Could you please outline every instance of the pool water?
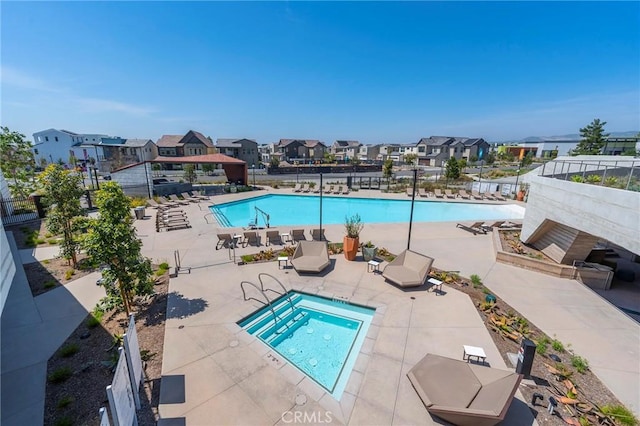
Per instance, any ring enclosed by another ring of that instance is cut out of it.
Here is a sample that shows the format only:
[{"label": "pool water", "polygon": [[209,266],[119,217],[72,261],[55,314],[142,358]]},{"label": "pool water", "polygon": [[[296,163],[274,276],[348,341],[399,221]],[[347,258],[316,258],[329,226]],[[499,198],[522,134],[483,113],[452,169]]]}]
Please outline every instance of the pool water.
[{"label": "pool water", "polygon": [[[222,227],[245,227],[257,218],[259,227],[266,225],[263,215],[256,212],[256,207],[269,215],[270,226],[295,225],[318,225],[320,208],[319,196],[281,195],[270,194],[244,200],[216,205],[209,207]],[[350,216],[356,213],[360,215],[364,223],[405,223],[409,221],[411,204],[411,200],[394,200],[388,199],[323,196],[323,224],[343,224],[346,216]],[[523,218],[525,209],[514,204],[483,204],[420,200],[416,199],[414,209],[413,221],[420,222],[514,220]]]},{"label": "pool water", "polygon": [[285,296],[272,304],[278,320],[276,324],[271,311],[267,306],[238,323],[246,330],[256,336],[330,393],[334,398],[340,399],[365,337],[375,310],[360,306],[297,292],[290,292],[291,304]]}]

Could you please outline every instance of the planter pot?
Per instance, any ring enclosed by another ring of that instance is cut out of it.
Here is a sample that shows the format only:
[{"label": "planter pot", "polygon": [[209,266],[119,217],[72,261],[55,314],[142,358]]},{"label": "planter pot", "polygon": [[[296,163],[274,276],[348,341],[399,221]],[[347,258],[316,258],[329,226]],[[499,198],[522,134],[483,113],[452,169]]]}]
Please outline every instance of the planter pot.
[{"label": "planter pot", "polygon": [[357,253],[359,245],[359,238],[353,238],[345,236],[343,240],[343,249],[345,257],[347,260],[351,261],[355,260]]},{"label": "planter pot", "polygon": [[517,198],[516,196],[517,201],[523,201],[524,199],[525,193],[523,191],[519,191],[517,194]]},{"label": "planter pot", "polygon": [[362,247],[363,256],[365,261],[369,261],[374,259],[377,253],[377,248],[375,247],[368,248],[366,247]]}]

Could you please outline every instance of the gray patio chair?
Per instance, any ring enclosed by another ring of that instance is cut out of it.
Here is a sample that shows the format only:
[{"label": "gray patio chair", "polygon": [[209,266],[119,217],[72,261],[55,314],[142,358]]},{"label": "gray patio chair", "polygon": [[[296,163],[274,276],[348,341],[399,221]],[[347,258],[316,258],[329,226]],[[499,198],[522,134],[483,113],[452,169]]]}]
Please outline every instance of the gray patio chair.
[{"label": "gray patio chair", "polygon": [[306,239],[305,235],[304,234],[304,229],[294,229],[290,231],[290,236],[292,243],[295,243],[299,241],[305,241]]},{"label": "gray patio chair", "polygon": [[243,247],[245,247],[248,245],[253,245],[258,246],[260,245],[258,232],[256,231],[247,231],[243,232]]},{"label": "gray patio chair", "polygon": [[456,198],[456,194],[453,194],[451,190],[450,189],[446,189],[444,192],[446,197],[450,199],[454,199]]},{"label": "gray patio chair", "polygon": [[434,259],[416,252],[409,250],[405,250],[384,268],[382,273],[383,277],[401,287],[414,287],[423,285],[427,278]]},{"label": "gray patio chair", "polygon": [[312,229],[311,232],[312,240],[317,241],[327,241],[324,231],[326,230],[322,229],[322,233],[320,229]]},{"label": "gray patio chair", "polygon": [[459,192],[459,196],[463,199],[465,199],[470,200],[471,196],[471,195],[466,192],[466,190],[460,189]]},{"label": "gray patio chair", "polygon": [[428,196],[428,194],[425,188],[419,188],[418,193],[420,197],[427,198]]},{"label": "gray patio chair", "polygon": [[463,426],[493,426],[504,419],[522,379],[522,375],[512,372],[474,364],[433,354],[428,354],[407,373],[408,378],[424,404],[428,412],[453,424]]},{"label": "gray patio chair", "polygon": [[266,231],[266,244],[267,246],[273,244],[284,245],[282,238],[278,230],[270,230]]},{"label": "gray patio chair", "polygon": [[217,234],[218,240],[215,249],[218,250],[224,247],[224,248],[228,248],[233,242],[233,238],[231,234],[223,233],[225,234]]},{"label": "gray patio chair", "polygon": [[297,272],[318,273],[320,272],[330,265],[327,243],[320,241],[300,241],[292,257],[291,262],[292,266]]},{"label": "gray patio chair", "polygon": [[434,194],[436,198],[444,198],[444,194],[443,194],[441,189],[436,188],[435,190],[434,188]]},{"label": "gray patio chair", "polygon": [[467,225],[462,223],[458,223],[455,228],[461,228],[469,232],[471,232],[475,235],[479,233],[486,234],[487,230],[483,227],[484,223],[483,221],[479,221],[474,223],[470,225]]}]

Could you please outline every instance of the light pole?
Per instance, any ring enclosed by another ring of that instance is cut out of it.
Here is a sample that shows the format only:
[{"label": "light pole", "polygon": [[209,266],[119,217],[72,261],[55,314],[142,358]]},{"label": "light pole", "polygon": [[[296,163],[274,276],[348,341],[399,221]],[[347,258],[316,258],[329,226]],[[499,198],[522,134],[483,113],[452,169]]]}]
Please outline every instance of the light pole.
[{"label": "light pole", "polygon": [[298,184],[299,180],[299,170],[298,161],[295,161],[296,169],[296,181]]},{"label": "light pole", "polygon": [[482,188],[481,186],[482,178],[483,160],[480,160],[480,164],[481,164],[480,168],[479,179],[479,184],[478,193],[482,194]]},{"label": "light pole", "polygon": [[519,175],[522,163],[520,162],[519,161],[518,166],[516,178],[515,189],[514,196],[514,200],[517,196],[518,186]]},{"label": "light pole", "polygon": [[413,186],[410,216],[409,229],[407,245],[407,250],[411,249],[410,248],[410,243],[412,226],[412,222],[414,207],[415,197],[417,178],[417,169],[414,169],[413,172],[414,173]]},{"label": "light pole", "polygon": [[255,189],[255,164],[252,164],[252,168],[253,180],[253,186]]}]

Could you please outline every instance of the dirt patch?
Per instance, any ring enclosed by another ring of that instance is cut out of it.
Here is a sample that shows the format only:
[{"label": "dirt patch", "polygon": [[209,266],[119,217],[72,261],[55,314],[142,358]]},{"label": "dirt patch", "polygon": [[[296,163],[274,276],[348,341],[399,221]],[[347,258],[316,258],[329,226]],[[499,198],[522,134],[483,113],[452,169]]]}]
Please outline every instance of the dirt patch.
[{"label": "dirt patch", "polygon": [[45,260],[40,263],[36,262],[23,265],[33,296],[36,296],[56,288],[61,285],[65,285],[96,270],[94,266],[88,262],[86,255],[82,254],[78,254],[78,263],[77,268],[71,267],[70,262],[62,258],[57,258]]},{"label": "dirt patch", "polygon": [[[573,354],[569,345],[555,340],[554,336],[547,336],[533,324],[527,321],[516,310],[492,293],[482,284],[474,284],[469,280],[449,274],[449,280],[444,280],[446,285],[469,295],[488,329],[507,366],[512,365],[507,353],[517,354],[520,347],[521,336],[510,338],[496,329],[491,320],[491,313],[498,314],[492,317],[509,316],[515,323],[517,318],[522,318],[519,323],[526,326],[528,338],[535,342],[548,341],[547,346],[535,355],[530,380],[520,387],[526,402],[529,404],[539,424],[550,425],[562,425],[572,417],[577,421],[580,416],[577,412],[574,404],[559,404],[555,415],[550,415],[547,410],[549,397],[553,395],[557,400],[561,391],[565,396],[570,393],[565,383],[552,373],[546,365],[567,369],[568,378],[577,390],[577,399],[587,404],[604,405],[623,405],[590,370],[580,374],[572,364]],[[538,393],[544,396],[544,400],[538,401],[537,405],[532,407],[530,402],[534,393]],[[487,298],[489,294],[496,299],[492,309],[488,309]],[[556,347],[561,350],[554,349],[554,342]],[[580,408],[586,410],[586,405]],[[593,422],[587,424],[598,424]]]},{"label": "dirt patch", "polygon": [[50,233],[48,231],[44,220],[36,220],[24,224],[7,226],[5,228],[7,232],[12,232],[18,249],[24,249],[38,247],[47,247],[57,245],[57,243],[61,237]]},{"label": "dirt patch", "polygon": [[[115,354],[119,344],[113,336],[124,334],[128,325],[128,320],[124,312],[106,312],[99,325],[90,328],[91,314],[82,322],[48,362],[44,420],[45,425],[73,424],[90,425],[99,425],[99,408],[108,406],[106,387],[111,384],[113,377],[112,368],[117,360]],[[135,319],[141,353],[143,356],[145,379],[141,395],[142,408],[138,412],[138,424],[142,426],[156,425],[157,420],[163,352],[163,348],[169,278],[167,273],[160,278],[154,288],[155,296],[137,302]],[[66,367],[72,376],[62,382],[54,383],[51,379],[54,375],[63,373]],[[70,355],[64,352],[72,352],[78,350]]]},{"label": "dirt patch", "polygon": [[502,250],[508,253],[512,253],[522,255],[536,259],[550,262],[554,264],[558,264],[543,253],[532,246],[524,243],[520,239],[520,230],[500,230],[499,233]]}]

